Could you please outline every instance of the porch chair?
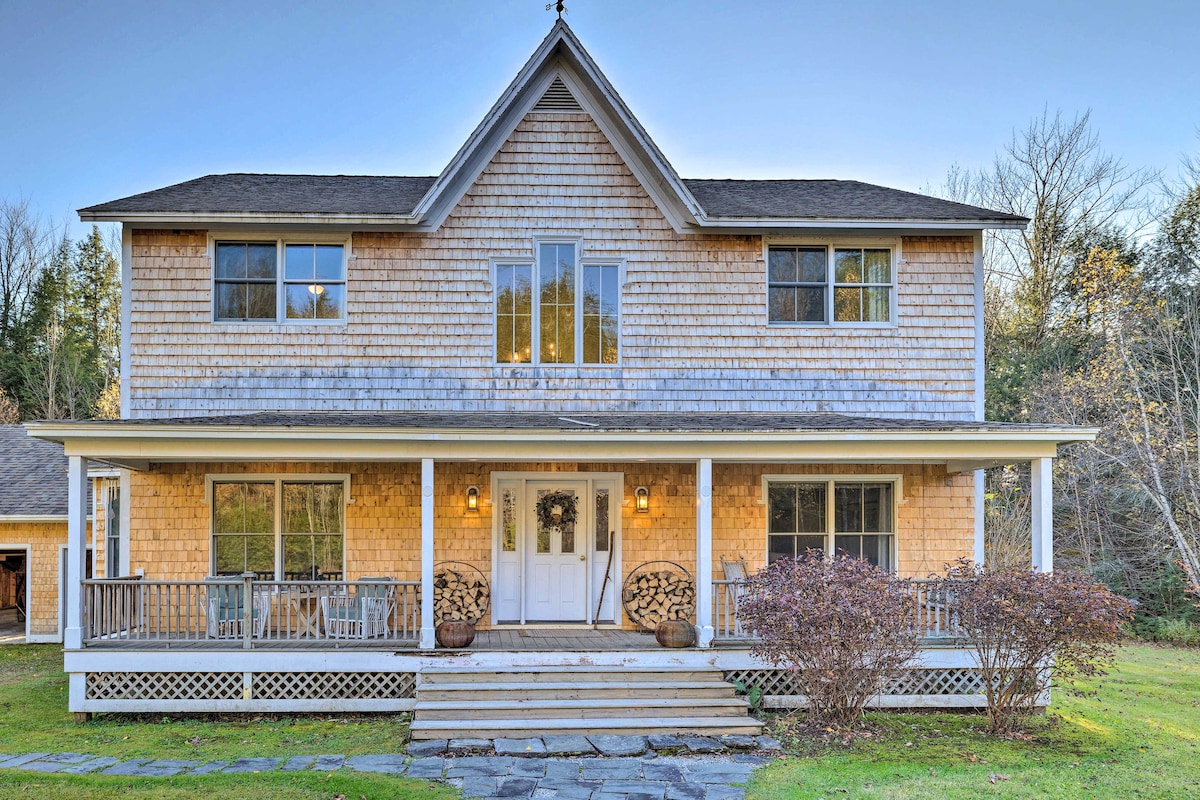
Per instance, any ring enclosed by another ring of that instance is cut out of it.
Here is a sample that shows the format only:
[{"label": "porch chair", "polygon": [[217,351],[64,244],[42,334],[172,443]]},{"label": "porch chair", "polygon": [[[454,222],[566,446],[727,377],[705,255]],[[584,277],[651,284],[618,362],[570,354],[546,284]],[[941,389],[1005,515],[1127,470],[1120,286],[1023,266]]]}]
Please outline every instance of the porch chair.
[{"label": "porch chair", "polygon": [[338,594],[321,597],[321,613],[326,635],[332,638],[366,638],[389,635],[390,621],[395,605],[395,591],[391,577],[362,577],[354,594]]},{"label": "porch chair", "polygon": [[731,633],[738,638],[746,635],[738,612],[740,598],[746,593],[745,581],[748,576],[748,568],[744,557],[740,556],[735,560],[728,559],[723,556],[720,558],[724,581],[738,581],[738,583],[725,585],[727,608],[733,613],[734,629]]},{"label": "porch chair", "polygon": [[[205,591],[198,594],[197,599],[205,619],[207,638],[227,639],[243,637],[244,608],[243,583],[219,576],[204,578]],[[264,636],[269,615],[269,599],[255,591],[252,598],[252,635],[258,639]]]}]

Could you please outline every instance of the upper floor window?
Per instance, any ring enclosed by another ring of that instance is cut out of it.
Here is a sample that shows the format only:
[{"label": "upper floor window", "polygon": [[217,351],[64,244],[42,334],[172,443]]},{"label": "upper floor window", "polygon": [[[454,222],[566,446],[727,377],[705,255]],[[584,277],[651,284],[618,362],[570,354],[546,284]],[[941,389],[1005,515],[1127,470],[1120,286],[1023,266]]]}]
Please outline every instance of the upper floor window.
[{"label": "upper floor window", "polygon": [[620,263],[579,259],[579,241],[537,242],[535,263],[497,262],[495,270],[496,296],[496,358],[498,363],[570,364],[617,364],[619,355],[619,313]]},{"label": "upper floor window", "polygon": [[345,318],[346,273],[346,248],[344,244],[277,241],[219,241],[215,242],[214,297],[214,318],[218,321],[253,321],[276,322],[339,321]]},{"label": "upper floor window", "polygon": [[794,479],[771,478],[767,483],[768,527],[768,561],[798,556],[808,550],[816,550],[831,555],[849,555],[889,569],[894,566],[895,523],[893,509],[894,483],[889,481],[839,480],[812,480],[798,476]]},{"label": "upper floor window", "polygon": [[895,275],[892,248],[815,245],[811,246],[772,246],[768,248],[768,321],[772,324],[823,323],[889,323],[893,321],[892,312]]}]

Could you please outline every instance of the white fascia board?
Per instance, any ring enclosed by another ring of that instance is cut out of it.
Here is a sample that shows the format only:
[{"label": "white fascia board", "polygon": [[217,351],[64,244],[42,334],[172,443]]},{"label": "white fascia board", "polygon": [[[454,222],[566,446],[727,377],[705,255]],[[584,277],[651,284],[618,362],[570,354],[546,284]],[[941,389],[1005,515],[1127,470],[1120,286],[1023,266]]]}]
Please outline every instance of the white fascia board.
[{"label": "white fascia board", "polygon": [[14,514],[10,515],[0,515],[0,524],[11,523],[41,524],[66,523],[68,519],[67,514],[55,515],[27,515]]},{"label": "white fascia board", "polygon": [[294,428],[237,426],[93,425],[73,427],[54,423],[31,423],[31,435],[63,443],[67,454],[115,463],[147,465],[151,462],[323,460],[402,461],[430,458],[445,460],[502,460],[532,462],[552,460],[683,461],[706,458],[727,462],[788,462],[903,463],[924,460],[944,462],[989,459],[1010,463],[1057,455],[1058,444],[1094,439],[1097,429],[1047,427],[1035,430],[773,431],[664,432],[660,431],[609,432],[546,430],[479,430],[316,427]]},{"label": "white fascia board", "polygon": [[321,225],[338,225],[354,227],[369,227],[394,226],[400,228],[411,228],[418,219],[412,214],[389,214],[373,215],[326,213],[298,213],[284,214],[268,212],[144,212],[110,211],[91,212],[82,209],[79,214],[81,221],[108,222],[119,222],[132,225],[205,227],[211,225],[227,225],[234,224],[271,226],[292,225],[302,226]]},{"label": "white fascia board", "polygon": [[698,223],[705,233],[718,233],[725,229],[746,233],[748,228],[758,232],[799,229],[865,229],[937,231],[975,231],[997,229],[1007,229],[1024,230],[1028,223],[1008,220],[979,220],[957,221],[919,219],[874,219],[852,218],[835,219],[827,218],[813,219],[769,217],[763,218],[706,217]]}]

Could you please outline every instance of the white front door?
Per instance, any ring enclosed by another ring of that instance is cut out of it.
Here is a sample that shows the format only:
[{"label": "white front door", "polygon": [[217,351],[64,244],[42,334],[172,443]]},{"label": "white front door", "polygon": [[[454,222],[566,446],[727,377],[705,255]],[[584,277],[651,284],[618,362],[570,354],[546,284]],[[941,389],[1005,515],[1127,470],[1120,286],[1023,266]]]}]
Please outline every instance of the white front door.
[{"label": "white front door", "polygon": [[589,617],[587,605],[589,542],[587,496],[588,484],[586,480],[526,481],[525,580],[525,621],[550,622],[587,622]]}]

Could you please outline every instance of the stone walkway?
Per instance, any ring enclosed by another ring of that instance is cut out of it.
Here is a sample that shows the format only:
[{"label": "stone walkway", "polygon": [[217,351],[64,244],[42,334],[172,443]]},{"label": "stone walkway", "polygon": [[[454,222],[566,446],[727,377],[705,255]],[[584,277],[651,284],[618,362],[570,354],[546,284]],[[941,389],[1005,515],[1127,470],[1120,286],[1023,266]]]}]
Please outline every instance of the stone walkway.
[{"label": "stone walkway", "polygon": [[461,790],[465,798],[562,798],[566,800],[740,800],[753,770],[776,756],[780,743],[768,737],[611,736],[568,735],[529,739],[467,739],[412,742],[407,754],[294,756],[290,758],[249,758],[210,762],[183,760],[127,759],[76,753],[0,754],[0,769],[17,769],[47,773],[155,777],[313,770],[323,772],[346,769],[445,782]]}]

